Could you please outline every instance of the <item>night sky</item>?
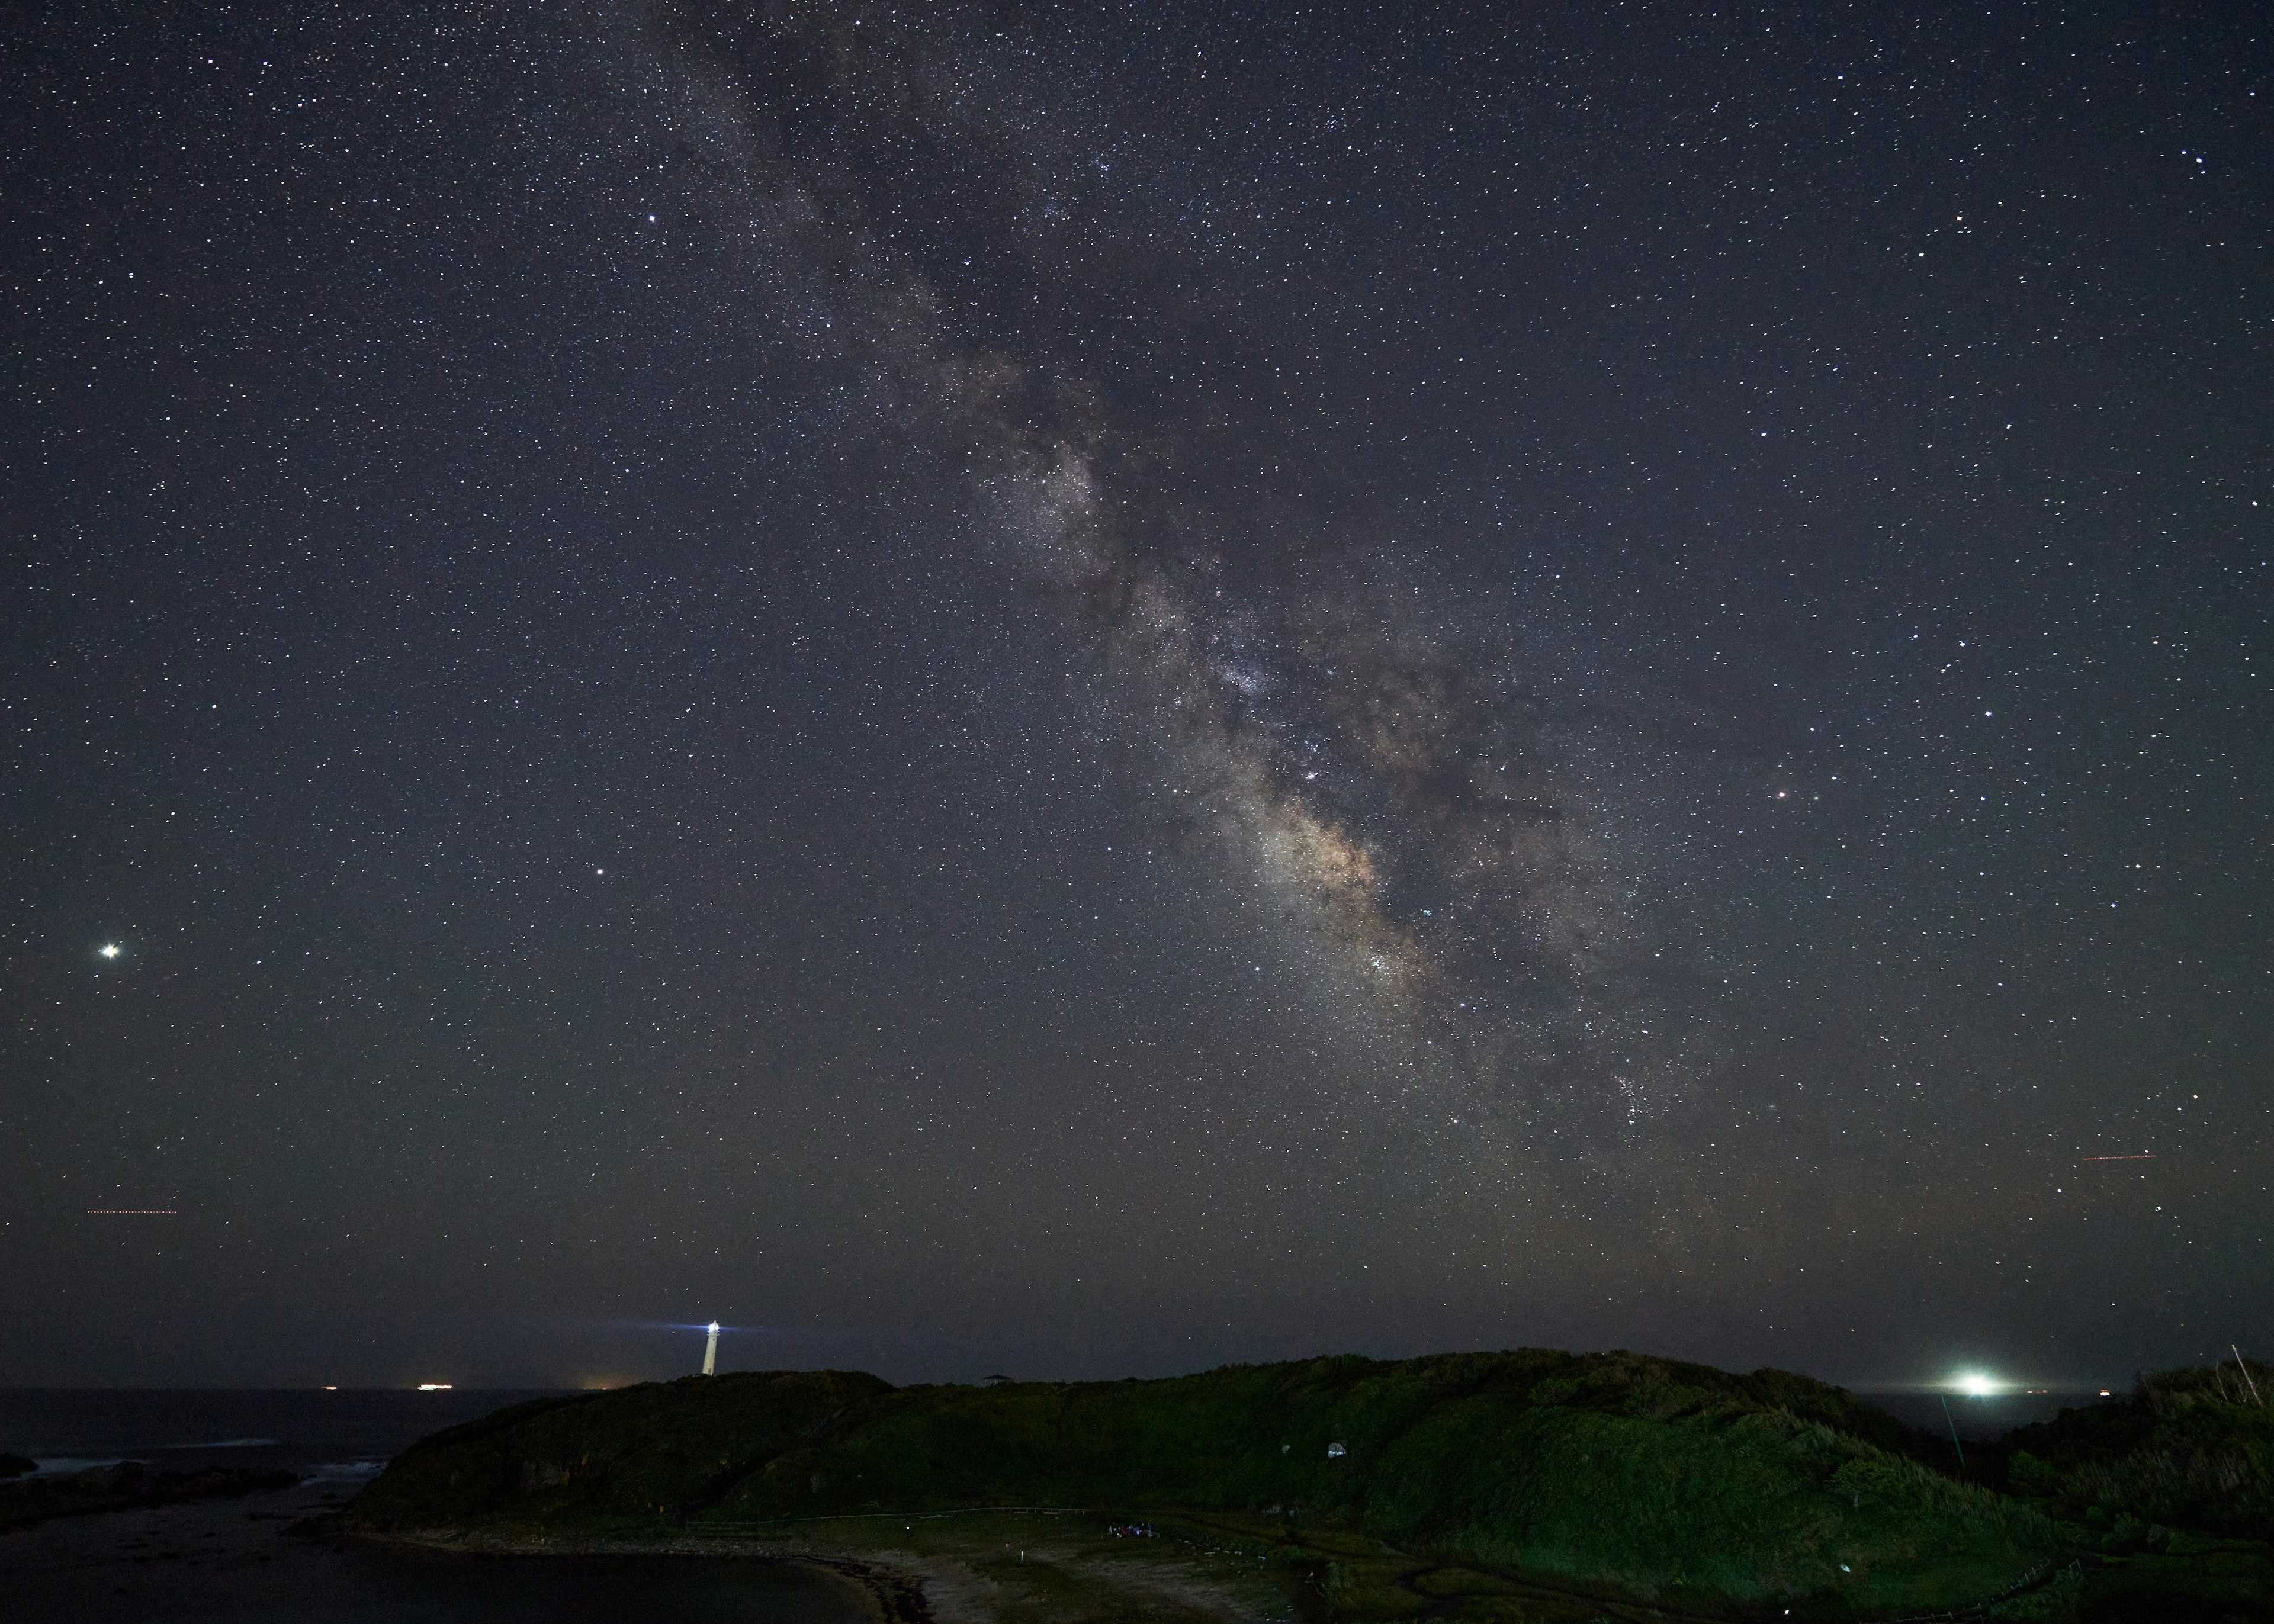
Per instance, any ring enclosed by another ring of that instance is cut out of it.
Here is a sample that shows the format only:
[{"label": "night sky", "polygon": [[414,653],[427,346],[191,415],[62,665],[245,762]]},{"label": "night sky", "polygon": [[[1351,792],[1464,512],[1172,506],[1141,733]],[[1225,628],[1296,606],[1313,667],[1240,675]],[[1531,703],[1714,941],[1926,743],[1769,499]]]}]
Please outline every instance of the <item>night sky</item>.
[{"label": "night sky", "polygon": [[2274,485],[2274,49],[2251,5],[1236,7],[12,6],[0,20],[0,1384],[566,1384],[691,1370],[715,1316],[726,1366],[857,1365],[898,1379],[1141,1375],[1321,1352],[1611,1345],[1861,1382],[1932,1381],[1963,1363],[2042,1385],[2274,1347],[2274,711],[2267,693]]}]

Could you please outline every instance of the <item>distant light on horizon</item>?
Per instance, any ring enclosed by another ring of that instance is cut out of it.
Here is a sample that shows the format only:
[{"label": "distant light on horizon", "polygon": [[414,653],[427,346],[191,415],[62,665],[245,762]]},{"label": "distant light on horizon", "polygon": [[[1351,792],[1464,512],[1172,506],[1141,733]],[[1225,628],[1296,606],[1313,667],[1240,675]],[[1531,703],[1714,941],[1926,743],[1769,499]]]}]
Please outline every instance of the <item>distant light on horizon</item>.
[{"label": "distant light on horizon", "polygon": [[452,1384],[445,1383],[426,1382],[418,1384],[417,1390],[424,1392],[430,1391],[452,1391]]},{"label": "distant light on horizon", "polygon": [[2001,1385],[1990,1376],[1980,1372],[1969,1372],[1962,1373],[1955,1378],[1955,1387],[1965,1396],[1979,1398],[1992,1396],[2000,1390]]}]

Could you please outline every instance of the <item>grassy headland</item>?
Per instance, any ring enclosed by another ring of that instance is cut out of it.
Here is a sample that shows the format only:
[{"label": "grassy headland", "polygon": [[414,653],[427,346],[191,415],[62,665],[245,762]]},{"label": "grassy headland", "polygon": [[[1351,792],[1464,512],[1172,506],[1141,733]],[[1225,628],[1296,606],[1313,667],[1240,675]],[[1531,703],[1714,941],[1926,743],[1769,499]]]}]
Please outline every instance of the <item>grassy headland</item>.
[{"label": "grassy headland", "polygon": [[2143,1378],[2126,1399],[2061,1412],[2054,1421],[2016,1430],[1999,1440],[1994,1458],[2008,1492],[2043,1501],[2057,1516],[2091,1526],[2107,1550],[2129,1550],[2168,1543],[2156,1532],[2184,1530],[2255,1540],[2274,1539],[2274,1367],[2231,1365],[2159,1372]]},{"label": "grassy headland", "polygon": [[2263,1619],[2274,1615],[2274,1368],[2232,1365],[2149,1374],[2123,1399],[2062,1412],[2054,1421],[2013,1431],[1979,1455],[1985,1477],[2057,1520],[2067,1539],[2095,1558],[2089,1598],[2091,1616],[2098,1620]]},{"label": "grassy headland", "polygon": [[2058,1562],[2066,1541],[2043,1509],[1948,1477],[1911,1456],[1908,1430],[1838,1388],[1776,1371],[1742,1375],[1640,1356],[1525,1350],[1383,1362],[1352,1357],[1224,1369],[1170,1380],[895,1388],[869,1375],[827,1372],[740,1373],[525,1404],[427,1440],[396,1459],[347,1513],[355,1530],[398,1537],[444,1531],[509,1542],[787,1536],[827,1520],[1012,1508],[1081,1508],[1101,1522],[1177,1516],[1309,1576],[1331,1613],[1383,1616],[1413,1611],[1414,1588],[1395,1576],[1419,1565],[1440,1574],[1434,1614],[1472,1613],[1500,1581],[1721,1616],[1888,1617],[1985,1603]]}]

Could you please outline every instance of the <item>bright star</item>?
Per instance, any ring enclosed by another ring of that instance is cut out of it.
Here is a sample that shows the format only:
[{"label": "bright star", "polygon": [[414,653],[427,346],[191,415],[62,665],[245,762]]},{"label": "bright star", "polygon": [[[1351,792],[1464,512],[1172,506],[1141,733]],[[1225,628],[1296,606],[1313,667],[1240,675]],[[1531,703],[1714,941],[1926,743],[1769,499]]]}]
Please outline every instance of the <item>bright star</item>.
[{"label": "bright star", "polygon": [[99,955],[107,959],[115,959],[124,951],[116,943],[104,944],[98,950]]}]

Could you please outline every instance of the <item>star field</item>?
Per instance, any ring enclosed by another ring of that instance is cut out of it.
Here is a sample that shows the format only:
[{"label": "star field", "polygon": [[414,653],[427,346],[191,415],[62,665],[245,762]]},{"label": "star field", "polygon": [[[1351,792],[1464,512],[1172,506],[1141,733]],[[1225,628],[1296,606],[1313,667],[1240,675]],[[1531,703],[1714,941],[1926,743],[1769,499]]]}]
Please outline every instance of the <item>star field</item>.
[{"label": "star field", "polygon": [[562,1383],[685,1363],[650,1327],[727,1320],[730,1363],[864,1365],[892,1377],[1151,1372],[1329,1350],[1615,1344],[1855,1381],[1924,1380],[1961,1359],[2077,1386],[2268,1339],[2269,979],[2270,50],[2247,12],[2105,7],[1494,10],[624,6],[87,10],[8,22],[5,598],[0,1282],[41,1312],[0,1325],[0,1379],[16,1381]]}]

